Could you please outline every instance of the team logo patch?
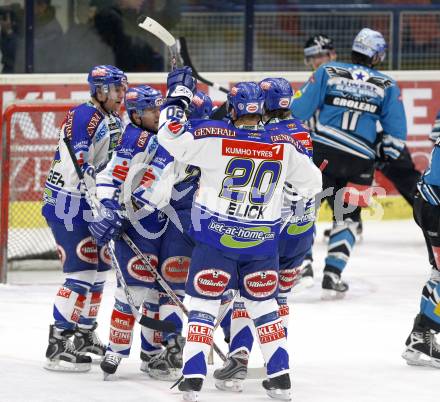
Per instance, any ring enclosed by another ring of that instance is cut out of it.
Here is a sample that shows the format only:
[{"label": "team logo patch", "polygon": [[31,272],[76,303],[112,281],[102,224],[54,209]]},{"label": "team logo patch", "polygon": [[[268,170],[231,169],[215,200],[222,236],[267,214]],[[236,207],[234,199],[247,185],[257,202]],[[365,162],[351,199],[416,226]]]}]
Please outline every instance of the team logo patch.
[{"label": "team logo patch", "polygon": [[128,91],[130,92],[127,92],[125,96],[126,100],[132,100],[137,99],[137,92],[133,91]]},{"label": "team logo patch", "polygon": [[190,324],[188,327],[187,342],[192,342],[203,343],[208,345],[212,345],[213,335],[213,331],[212,327],[207,326],[199,324]]},{"label": "team logo patch", "polygon": [[288,108],[290,104],[290,99],[288,98],[281,98],[279,101],[279,106],[282,108]]},{"label": "team logo patch", "polygon": [[225,290],[230,279],[231,275],[225,271],[214,269],[205,269],[196,274],[194,278],[194,286],[197,292],[205,296],[213,297],[217,297],[221,295]]},{"label": "team logo patch", "polygon": [[98,264],[98,254],[96,242],[91,236],[81,240],[77,245],[76,250],[77,255],[81,260],[90,264]]},{"label": "team logo patch", "polygon": [[246,106],[246,111],[250,113],[253,113],[257,112],[259,108],[259,104],[257,103],[248,103]]},{"label": "team logo patch", "polygon": [[250,273],[244,277],[244,285],[247,292],[253,297],[258,298],[267,297],[271,295],[276,291],[278,283],[278,276],[276,271],[272,270],[264,271]]},{"label": "team logo patch", "polygon": [[111,318],[111,326],[116,329],[129,331],[133,328],[134,324],[134,316],[131,314],[124,313],[120,311],[114,309]]},{"label": "team logo patch", "polygon": [[162,266],[162,274],[164,278],[167,282],[178,283],[185,283],[187,276],[190,263],[191,259],[189,257],[181,256],[171,257],[165,260]]},{"label": "team logo patch", "polygon": [[265,90],[266,91],[270,89],[271,87],[271,82],[265,81],[261,82],[260,85],[261,89]]},{"label": "team logo patch", "polygon": [[[128,262],[127,267],[128,273],[134,278],[140,281],[148,283],[153,283],[155,280],[153,275],[145,266],[141,259],[136,256],[131,258]],[[148,260],[155,270],[158,265],[158,260],[156,256],[152,254],[143,254]]]},{"label": "team logo patch", "polygon": [[91,75],[94,77],[99,77],[106,76],[107,74],[107,70],[102,68],[96,68],[92,71]]},{"label": "team logo patch", "polygon": [[66,260],[66,254],[64,249],[61,245],[57,244],[56,247],[57,253],[62,265],[64,265],[64,264]]},{"label": "team logo patch", "polygon": [[301,90],[297,90],[294,94],[293,99],[297,99],[301,97],[302,96],[302,92]]},{"label": "team logo patch", "polygon": [[164,104],[165,100],[165,99],[161,97],[156,99],[155,100],[155,106],[158,107],[162,106]]},{"label": "team logo patch", "polygon": [[148,132],[144,131],[143,131],[138,138],[137,142],[137,146],[141,148],[143,148],[145,145],[147,139],[149,135]]},{"label": "team logo patch", "polygon": [[111,265],[112,262],[111,259],[107,246],[105,246],[100,249],[100,258],[105,264],[110,265]]},{"label": "team logo patch", "polygon": [[299,268],[293,268],[291,269],[281,270],[279,276],[279,287],[280,291],[286,291],[291,289],[294,285],[298,277],[299,272]]},{"label": "team logo patch", "polygon": [[240,110],[244,110],[244,106],[245,108],[244,104],[240,103],[238,105],[238,109]]}]

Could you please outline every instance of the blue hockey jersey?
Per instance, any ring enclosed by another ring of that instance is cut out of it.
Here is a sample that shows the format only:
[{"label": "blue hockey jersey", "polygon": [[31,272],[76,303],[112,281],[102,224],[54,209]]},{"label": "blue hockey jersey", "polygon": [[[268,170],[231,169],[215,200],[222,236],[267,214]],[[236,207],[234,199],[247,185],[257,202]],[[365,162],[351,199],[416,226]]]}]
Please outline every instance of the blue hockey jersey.
[{"label": "blue hockey jersey", "polygon": [[407,132],[406,119],[399,88],[393,79],[373,69],[363,66],[337,62],[321,65],[294,97],[291,107],[293,115],[303,121],[310,119],[317,110],[319,110],[315,130],[312,134],[312,140],[365,159],[375,159],[374,145],[376,140],[377,126],[378,121],[386,133],[400,140],[405,140]]}]

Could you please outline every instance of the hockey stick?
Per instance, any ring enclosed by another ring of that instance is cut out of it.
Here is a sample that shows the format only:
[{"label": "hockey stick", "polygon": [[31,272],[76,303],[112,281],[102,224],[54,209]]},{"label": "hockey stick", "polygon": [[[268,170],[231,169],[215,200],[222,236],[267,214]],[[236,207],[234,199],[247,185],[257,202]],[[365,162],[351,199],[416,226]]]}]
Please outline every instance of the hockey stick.
[{"label": "hockey stick", "polygon": [[[201,82],[218,90],[228,95],[229,90],[216,83],[209,80],[201,76],[195,67],[190,57],[189,52],[186,41],[185,37],[179,37],[180,50],[180,54],[183,60],[183,63],[192,68],[193,76]],[[220,120],[224,118],[227,114],[227,102],[225,102],[217,108],[212,115],[211,118],[215,120]]]},{"label": "hockey stick", "polygon": [[138,26],[143,29],[149,32],[155,36],[165,44],[168,48],[170,53],[171,59],[170,59],[172,70],[178,66],[182,65],[181,59],[179,54],[178,43],[174,37],[163,26],[153,19],[145,16],[141,16],[138,20]]},{"label": "hockey stick", "polygon": [[[164,290],[175,304],[180,307],[184,314],[188,317],[189,315],[189,311],[183,303],[177,296],[174,291],[170,288],[168,284],[156,270],[152,267],[150,263],[147,259],[141,252],[137,246],[126,233],[122,233],[122,237],[135,254],[142,260],[154,277],[158,283]],[[213,342],[212,347],[219,357],[224,361],[226,360],[226,357],[222,351],[214,341]]]},{"label": "hockey stick", "polygon": [[201,76],[198,72],[191,60],[188,49],[185,37],[179,37],[180,49],[180,53],[182,57],[184,64],[191,67],[194,77],[201,82],[218,90],[228,95],[229,90],[216,83],[209,80]]},{"label": "hockey stick", "polygon": [[[113,241],[108,243],[108,250],[119,281],[122,287],[135,320],[141,325],[154,330],[166,332],[176,332],[176,327],[174,323],[169,321],[160,321],[144,315],[137,310],[127,285],[123,277],[121,269],[117,261],[115,254]],[[80,167],[77,159],[71,146],[70,140],[65,136],[63,139],[67,147],[68,151],[81,185],[84,189],[86,200],[90,207],[94,216],[98,216],[97,205],[99,205],[99,201],[92,196],[84,179],[84,175]]]}]

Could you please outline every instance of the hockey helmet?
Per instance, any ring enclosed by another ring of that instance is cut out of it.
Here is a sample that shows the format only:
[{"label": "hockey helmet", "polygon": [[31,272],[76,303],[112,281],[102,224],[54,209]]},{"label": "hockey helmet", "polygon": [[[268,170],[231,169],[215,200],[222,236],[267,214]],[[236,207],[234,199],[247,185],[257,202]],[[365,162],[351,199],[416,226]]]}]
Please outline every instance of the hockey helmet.
[{"label": "hockey helmet", "polygon": [[259,85],[255,82],[239,82],[233,86],[227,96],[228,106],[228,110],[234,109],[238,118],[247,114],[262,115],[263,111],[264,98],[264,94]]},{"label": "hockey helmet", "polygon": [[271,111],[279,109],[290,109],[291,100],[293,95],[293,90],[290,84],[286,79],[282,78],[266,78],[261,81],[259,85],[263,91],[265,96],[264,107],[266,111]]},{"label": "hockey helmet", "polygon": [[213,105],[211,98],[201,91],[197,91],[194,96],[189,106],[188,110],[190,119],[207,119],[211,116]]},{"label": "hockey helmet", "polygon": [[372,59],[376,56],[378,56],[381,62],[384,61],[386,53],[387,46],[385,40],[383,36],[380,32],[367,28],[363,28],[357,35],[354,40],[352,47],[353,51],[367,56]]},{"label": "hockey helmet", "polygon": [[147,85],[142,85],[134,87],[128,89],[125,95],[125,107],[130,116],[134,111],[141,115],[145,109],[149,109],[159,107],[163,104],[164,100],[161,92]]},{"label": "hockey helmet", "polygon": [[100,65],[92,68],[88,75],[88,80],[91,95],[95,96],[97,87],[106,87],[108,91],[108,86],[112,84],[117,85],[122,85],[127,86],[127,77],[123,71],[113,66],[109,65]]},{"label": "hockey helmet", "polygon": [[331,38],[326,35],[322,34],[318,34],[309,38],[306,42],[304,46],[304,58],[314,57],[318,55],[328,53],[335,50],[333,42]]}]

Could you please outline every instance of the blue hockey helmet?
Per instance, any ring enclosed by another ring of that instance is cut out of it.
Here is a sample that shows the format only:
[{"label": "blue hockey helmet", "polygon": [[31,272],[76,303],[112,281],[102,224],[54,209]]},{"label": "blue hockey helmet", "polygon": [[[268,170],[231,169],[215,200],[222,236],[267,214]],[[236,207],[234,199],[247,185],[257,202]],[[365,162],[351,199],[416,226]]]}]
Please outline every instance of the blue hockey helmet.
[{"label": "blue hockey helmet", "polygon": [[367,56],[372,59],[377,55],[381,62],[384,61],[386,53],[387,46],[385,40],[383,36],[380,32],[367,28],[363,28],[356,36],[353,43],[352,48],[353,51]]},{"label": "blue hockey helmet", "polygon": [[194,95],[188,109],[190,119],[207,119],[211,116],[213,105],[211,98],[202,91],[197,91]]},{"label": "blue hockey helmet", "polygon": [[92,68],[89,73],[87,80],[88,81],[91,95],[95,96],[97,87],[107,87],[112,84],[117,85],[127,85],[127,77],[123,71],[113,66],[109,65],[99,65]]},{"label": "blue hockey helmet", "polygon": [[289,82],[283,78],[267,78],[262,80],[259,84],[265,95],[264,107],[266,111],[271,111],[279,109],[290,109],[291,100],[293,95],[293,91],[291,86]]},{"label": "blue hockey helmet", "polygon": [[130,116],[135,111],[141,115],[145,109],[160,107],[163,103],[164,99],[161,92],[147,85],[142,85],[134,87],[128,89],[125,95],[125,107]]},{"label": "blue hockey helmet", "polygon": [[237,118],[248,114],[263,115],[264,94],[259,85],[255,82],[239,82],[233,86],[227,96],[228,106],[228,110],[232,109],[236,111]]}]

